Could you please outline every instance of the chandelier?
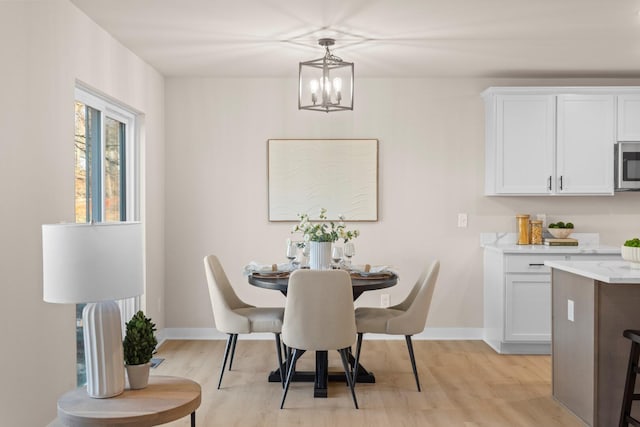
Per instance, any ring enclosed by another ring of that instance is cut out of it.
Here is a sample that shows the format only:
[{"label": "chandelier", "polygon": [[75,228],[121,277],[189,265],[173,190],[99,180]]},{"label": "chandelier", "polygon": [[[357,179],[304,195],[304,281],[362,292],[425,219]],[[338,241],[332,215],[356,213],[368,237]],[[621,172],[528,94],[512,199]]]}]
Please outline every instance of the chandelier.
[{"label": "chandelier", "polygon": [[302,110],[311,110],[327,112],[336,111],[353,110],[353,95],[354,63],[346,62],[331,53],[329,47],[335,45],[335,40],[330,38],[323,38],[318,41],[319,45],[325,47],[325,57],[305,62],[299,62],[299,85],[298,108]]}]

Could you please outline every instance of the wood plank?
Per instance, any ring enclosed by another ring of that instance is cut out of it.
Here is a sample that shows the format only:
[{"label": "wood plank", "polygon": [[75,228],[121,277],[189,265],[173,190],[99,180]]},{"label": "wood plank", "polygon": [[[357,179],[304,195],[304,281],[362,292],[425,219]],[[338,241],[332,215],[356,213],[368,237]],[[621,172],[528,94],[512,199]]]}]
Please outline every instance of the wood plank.
[{"label": "wood plank", "polygon": [[[354,410],[346,384],[329,383],[329,398],[314,399],[312,383],[293,383],[289,389],[286,409],[278,410],[282,390],[280,384],[267,382],[267,375],[277,365],[273,341],[243,340],[239,339],[232,371],[225,373],[221,389],[217,390],[217,379],[224,349],[224,341],[166,341],[155,356],[166,359],[161,365],[153,370],[153,374],[184,376],[202,385],[202,403],[197,412],[197,426],[219,426],[265,425],[386,427],[390,425],[419,426],[511,427],[516,426],[583,426],[582,422],[551,397],[551,356],[499,355],[482,341],[413,341],[423,392],[417,392],[404,340],[364,340],[361,362],[376,375],[376,384],[359,384],[355,387],[361,410]],[[303,355],[298,364],[300,369],[314,369],[314,357],[311,353]],[[341,362],[337,352],[329,352],[329,366],[331,370],[341,370]],[[188,420],[179,420],[166,425],[188,427]]]}]

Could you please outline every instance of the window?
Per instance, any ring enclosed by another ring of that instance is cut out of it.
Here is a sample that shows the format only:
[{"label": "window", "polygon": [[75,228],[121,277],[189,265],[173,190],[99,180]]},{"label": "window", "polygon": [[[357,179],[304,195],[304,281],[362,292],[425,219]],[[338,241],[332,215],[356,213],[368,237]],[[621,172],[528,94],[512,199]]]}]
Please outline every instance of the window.
[{"label": "window", "polygon": [[[127,110],[116,103],[105,98],[94,94],[81,87],[76,87],[75,96],[75,132],[74,143],[75,165],[75,221],[79,223],[92,222],[108,222],[132,220],[138,219],[137,203],[136,162],[136,139],[135,114]],[[84,385],[86,381],[84,357],[84,343],[82,325],[82,310],[85,304],[79,304],[76,309],[77,365],[77,381],[79,386]],[[132,303],[128,301],[129,310],[120,310],[125,314],[137,308],[137,302]]]}]

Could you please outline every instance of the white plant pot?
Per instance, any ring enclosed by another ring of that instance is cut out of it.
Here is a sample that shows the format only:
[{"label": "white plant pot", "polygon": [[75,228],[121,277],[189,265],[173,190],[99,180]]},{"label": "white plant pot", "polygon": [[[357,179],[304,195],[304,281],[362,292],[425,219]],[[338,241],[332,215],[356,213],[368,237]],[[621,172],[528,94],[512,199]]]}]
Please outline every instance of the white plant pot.
[{"label": "white plant pot", "polygon": [[309,261],[310,269],[314,269],[319,270],[329,269],[331,265],[331,258],[332,242],[320,242],[310,241],[310,259]]},{"label": "white plant pot", "polygon": [[640,269],[640,248],[636,247],[629,247],[623,245],[621,248],[621,255],[624,260],[629,261],[630,268]]},{"label": "white plant pot", "polygon": [[151,362],[139,365],[126,365],[126,370],[130,389],[141,389],[146,388],[148,384]]}]

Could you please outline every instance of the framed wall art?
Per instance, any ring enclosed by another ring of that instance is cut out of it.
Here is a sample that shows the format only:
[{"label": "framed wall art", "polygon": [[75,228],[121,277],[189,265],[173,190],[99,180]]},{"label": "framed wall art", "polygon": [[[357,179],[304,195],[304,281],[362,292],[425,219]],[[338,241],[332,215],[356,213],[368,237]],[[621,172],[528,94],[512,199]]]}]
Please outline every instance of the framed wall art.
[{"label": "framed wall art", "polygon": [[321,208],[326,208],[328,220],[337,220],[340,213],[349,221],[378,221],[378,139],[269,139],[268,144],[268,208],[270,221],[298,221],[298,214],[307,213],[312,220],[317,220]]}]

